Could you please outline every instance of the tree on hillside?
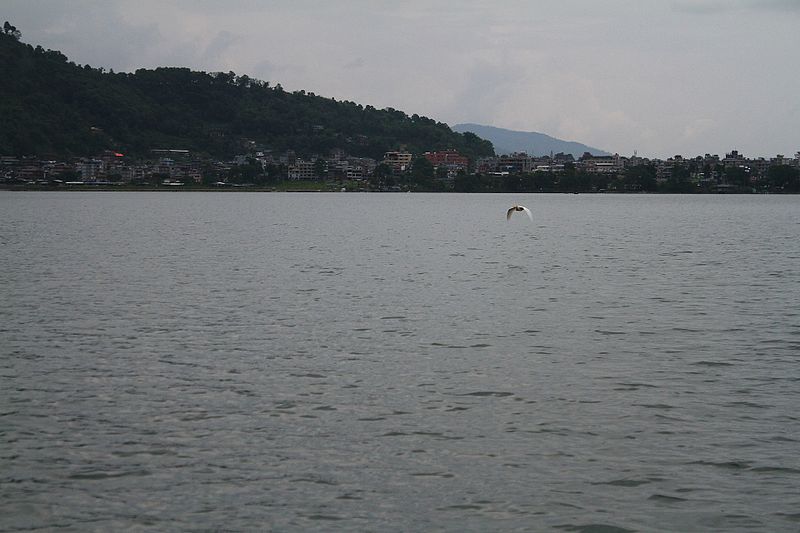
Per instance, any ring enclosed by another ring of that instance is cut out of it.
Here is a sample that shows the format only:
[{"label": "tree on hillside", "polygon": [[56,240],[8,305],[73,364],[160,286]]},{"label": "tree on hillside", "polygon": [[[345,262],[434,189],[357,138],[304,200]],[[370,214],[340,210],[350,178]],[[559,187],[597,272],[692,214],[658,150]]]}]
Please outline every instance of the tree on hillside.
[{"label": "tree on hillside", "polygon": [[392,170],[390,166],[385,163],[380,163],[374,169],[368,181],[374,189],[381,189],[395,185],[395,181],[392,175]]},{"label": "tree on hillside", "polygon": [[800,192],[800,170],[786,165],[772,165],[767,172],[767,179],[770,185],[774,190],[786,192]]},{"label": "tree on hillside", "polygon": [[740,167],[732,167],[726,169],[724,174],[726,182],[741,189],[747,189],[751,187],[750,178],[750,170]]},{"label": "tree on hillside", "polygon": [[18,41],[21,37],[21,33],[16,27],[12,25],[7,21],[5,21],[3,27],[3,34],[10,35]]},{"label": "tree on hillside", "polygon": [[324,159],[318,158],[314,161],[313,168],[314,176],[319,179],[324,179],[327,175],[327,165]]},{"label": "tree on hillside", "polygon": [[670,175],[666,182],[662,184],[662,191],[670,193],[686,193],[697,192],[697,188],[691,181],[691,176],[688,168],[681,165],[676,165],[672,167]]},{"label": "tree on hillside", "polygon": [[627,190],[644,191],[654,191],[657,189],[656,174],[656,168],[652,165],[639,165],[626,168],[623,175],[622,180],[623,187]]},{"label": "tree on hillside", "polygon": [[412,161],[411,178],[412,182],[422,189],[425,190],[438,190],[434,179],[435,171],[433,164],[425,157],[418,157]]},{"label": "tree on hillside", "polygon": [[49,153],[55,156],[84,156],[110,148],[134,156],[147,155],[154,148],[177,147],[202,155],[228,159],[241,153],[242,146],[260,145],[278,152],[291,150],[301,157],[308,157],[337,148],[355,156],[379,159],[387,151],[403,145],[412,153],[452,148],[473,159],[494,154],[492,144],[471,134],[456,134],[445,124],[390,108],[381,110],[351,102],[317,96],[302,90],[288,92],[281,87],[230,72],[206,73],[179,67],[140,69],[133,73],[110,73],[101,68],[74,65],[62,53],[19,43],[20,32],[7,20],[0,33],[0,153],[22,155]]}]

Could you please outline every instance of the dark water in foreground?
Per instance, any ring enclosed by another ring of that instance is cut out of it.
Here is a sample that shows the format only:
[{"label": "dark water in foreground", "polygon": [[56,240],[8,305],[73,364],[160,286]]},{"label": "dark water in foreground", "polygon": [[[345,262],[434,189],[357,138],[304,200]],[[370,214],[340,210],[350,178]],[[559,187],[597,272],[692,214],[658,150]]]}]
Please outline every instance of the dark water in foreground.
[{"label": "dark water in foreground", "polygon": [[[162,193],[0,193],[0,529],[142,530],[419,531],[799,531],[800,517],[800,198],[771,196],[453,195]],[[504,219],[505,209],[517,200],[533,208],[535,221]]]}]

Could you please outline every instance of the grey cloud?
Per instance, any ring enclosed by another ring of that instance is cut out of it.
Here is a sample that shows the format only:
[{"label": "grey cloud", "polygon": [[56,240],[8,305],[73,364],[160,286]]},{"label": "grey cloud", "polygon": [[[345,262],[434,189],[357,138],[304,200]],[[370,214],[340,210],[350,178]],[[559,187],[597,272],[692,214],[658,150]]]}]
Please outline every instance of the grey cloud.
[{"label": "grey cloud", "polygon": [[700,14],[717,14],[721,13],[746,10],[751,11],[787,11],[800,13],[800,0],[673,0],[672,5],[673,10],[681,12]]},{"label": "grey cloud", "polygon": [[705,14],[712,14],[721,12],[734,10],[738,7],[736,2],[720,0],[677,0],[672,2],[672,6],[675,11],[690,13]]},{"label": "grey cloud", "polygon": [[358,69],[364,67],[366,63],[362,57],[357,57],[343,65],[345,69]]},{"label": "grey cloud", "polygon": [[800,13],[800,0],[552,0],[487,2],[483,0],[411,0],[399,3],[388,0],[348,0],[340,3],[315,0],[61,0],[2,0],[2,16],[22,30],[24,42],[60,50],[77,63],[129,71],[140,67],[181,66],[208,71],[232,71],[298,89],[381,107],[390,107],[448,122],[477,122],[569,137],[623,153],[638,148],[642,154],[659,155],[736,149],[759,155],[796,152],[798,70],[797,17]]},{"label": "grey cloud", "polygon": [[800,13],[800,1],[796,0],[749,0],[745,3],[752,9],[766,9],[777,10],[794,11]]},{"label": "grey cloud", "polygon": [[222,54],[223,54],[241,39],[226,30],[224,30],[217,33],[213,40],[206,46],[201,58],[204,62],[209,61],[214,62],[218,60]]},{"label": "grey cloud", "polygon": [[23,40],[61,51],[76,63],[121,70],[134,69],[146,49],[158,48],[162,43],[162,37],[155,22],[137,24],[127,21],[115,2],[94,2],[83,0],[67,3],[47,2],[34,0],[23,2],[11,0],[9,10],[14,16],[15,23],[23,33]]},{"label": "grey cloud", "polygon": [[276,73],[279,69],[272,62],[268,60],[261,60],[255,64],[253,70],[253,74],[256,78],[261,79],[265,81],[273,81],[274,77]]}]

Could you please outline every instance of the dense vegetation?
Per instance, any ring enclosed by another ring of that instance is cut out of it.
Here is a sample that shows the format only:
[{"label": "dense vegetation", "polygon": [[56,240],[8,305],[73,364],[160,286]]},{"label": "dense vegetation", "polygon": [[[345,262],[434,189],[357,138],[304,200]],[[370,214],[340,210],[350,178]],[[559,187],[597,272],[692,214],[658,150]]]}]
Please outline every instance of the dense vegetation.
[{"label": "dense vegetation", "polygon": [[76,65],[60,52],[22,43],[18,29],[8,25],[0,35],[0,155],[50,155],[54,156],[89,155],[108,148],[133,155],[146,153],[153,148],[181,148],[216,157],[229,157],[243,151],[243,143],[249,141],[277,151],[294,150],[300,155],[323,154],[336,147],[352,155],[379,158],[387,151],[403,148],[413,152],[454,148],[471,157],[494,155],[492,144],[470,133],[456,134],[446,124],[389,108],[382,110],[299,91],[287,92],[280,86],[232,73],[209,73],[180,68],[139,69],[134,73],[116,73],[100,68]]}]

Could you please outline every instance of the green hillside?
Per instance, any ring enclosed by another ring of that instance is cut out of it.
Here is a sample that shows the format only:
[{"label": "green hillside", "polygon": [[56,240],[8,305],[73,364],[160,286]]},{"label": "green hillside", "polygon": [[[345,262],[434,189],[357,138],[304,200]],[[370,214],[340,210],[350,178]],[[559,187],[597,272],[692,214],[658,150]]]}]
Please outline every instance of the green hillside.
[{"label": "green hillside", "polygon": [[492,144],[470,133],[455,133],[446,124],[389,108],[381,110],[347,101],[339,101],[300,91],[288,92],[276,85],[232,73],[209,73],[180,68],[139,69],[134,73],[107,72],[102,68],[76,65],[61,53],[21,43],[17,34],[1,33],[0,41],[0,155],[47,155],[56,156],[87,155],[108,149],[133,155],[146,153],[153,148],[181,148],[217,157],[228,157],[241,152],[247,140],[274,150],[294,150],[300,155],[323,154],[338,147],[353,155],[380,158],[384,152],[401,148],[414,152],[454,148],[473,158],[494,154]]}]

